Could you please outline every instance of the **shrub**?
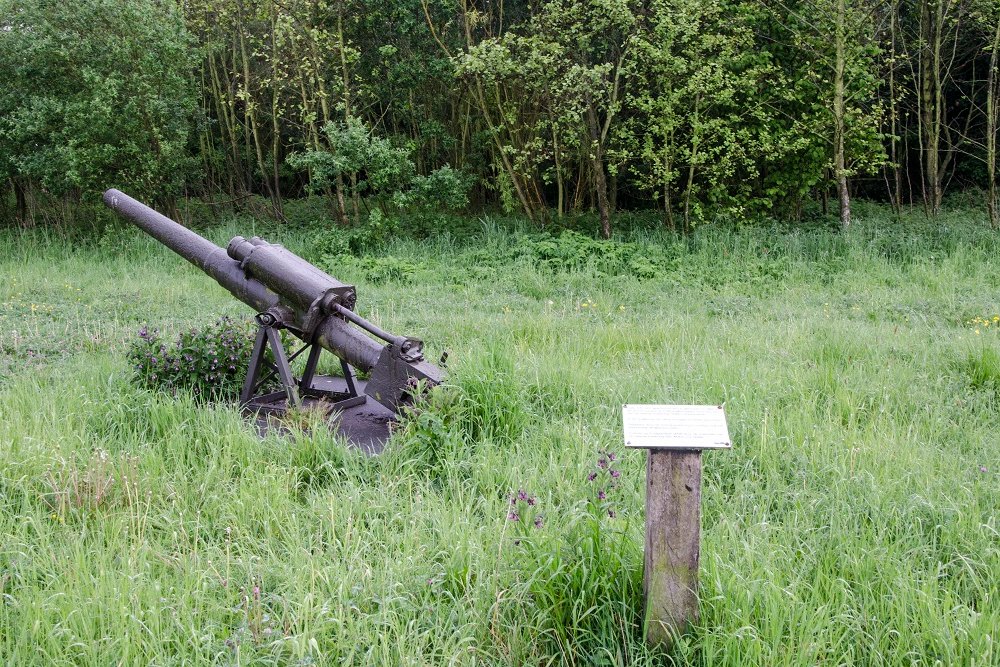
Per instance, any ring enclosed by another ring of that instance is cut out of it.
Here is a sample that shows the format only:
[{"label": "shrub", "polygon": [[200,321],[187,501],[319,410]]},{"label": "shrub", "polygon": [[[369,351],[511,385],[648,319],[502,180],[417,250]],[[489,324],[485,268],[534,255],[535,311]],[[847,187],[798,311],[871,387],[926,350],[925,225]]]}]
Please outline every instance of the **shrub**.
[{"label": "shrub", "polygon": [[135,371],[135,381],[142,386],[174,394],[179,391],[186,391],[203,400],[236,400],[239,396],[246,373],[255,340],[256,330],[249,322],[238,322],[224,316],[212,324],[182,332],[171,346],[163,340],[158,330],[143,326],[138,333],[138,339],[131,344],[128,355]]}]

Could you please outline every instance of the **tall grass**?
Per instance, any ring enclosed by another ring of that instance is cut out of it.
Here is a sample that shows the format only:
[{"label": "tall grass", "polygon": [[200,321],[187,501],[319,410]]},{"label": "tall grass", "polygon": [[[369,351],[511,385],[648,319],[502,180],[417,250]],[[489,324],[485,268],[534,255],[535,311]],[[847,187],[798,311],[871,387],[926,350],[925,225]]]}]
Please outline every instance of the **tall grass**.
[{"label": "tall grass", "polygon": [[[365,458],[309,423],[289,436],[260,439],[231,406],[205,407],[132,387],[123,350],[142,321],[168,330],[248,311],[190,266],[135,232],[118,228],[75,246],[59,235],[0,235],[0,429],[0,656],[6,664],[612,664],[795,665],[1000,664],[995,642],[1000,620],[1000,435],[1000,330],[972,320],[998,317],[998,240],[969,215],[952,214],[938,224],[890,220],[874,207],[845,235],[814,227],[703,228],[687,239],[640,227],[579,260],[567,249],[488,220],[433,240],[398,239],[327,268],[358,286],[360,311],[389,329],[425,338],[431,359],[450,351],[450,383],[407,421],[381,458]],[[641,613],[643,454],[619,451],[621,402],[717,403],[725,401],[735,449],[704,456],[701,618],[668,652],[644,646]],[[587,479],[602,450],[617,450],[623,477],[604,507]],[[534,495],[540,524],[510,520],[512,493]],[[309,254],[315,231],[267,230],[293,250]],[[217,242],[248,231],[244,221],[207,230]]]}]

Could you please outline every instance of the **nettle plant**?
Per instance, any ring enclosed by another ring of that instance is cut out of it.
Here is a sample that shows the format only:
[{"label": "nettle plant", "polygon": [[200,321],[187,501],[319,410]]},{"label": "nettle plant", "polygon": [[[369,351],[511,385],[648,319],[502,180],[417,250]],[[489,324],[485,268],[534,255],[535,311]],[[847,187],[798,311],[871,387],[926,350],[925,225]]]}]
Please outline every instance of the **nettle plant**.
[{"label": "nettle plant", "polygon": [[174,342],[169,344],[162,338],[158,330],[144,326],[138,332],[138,339],[132,342],[128,355],[135,371],[135,381],[142,386],[175,394],[179,391],[186,391],[201,400],[236,400],[240,393],[255,340],[256,330],[249,322],[239,322],[224,316],[211,324],[190,329],[179,334]]}]

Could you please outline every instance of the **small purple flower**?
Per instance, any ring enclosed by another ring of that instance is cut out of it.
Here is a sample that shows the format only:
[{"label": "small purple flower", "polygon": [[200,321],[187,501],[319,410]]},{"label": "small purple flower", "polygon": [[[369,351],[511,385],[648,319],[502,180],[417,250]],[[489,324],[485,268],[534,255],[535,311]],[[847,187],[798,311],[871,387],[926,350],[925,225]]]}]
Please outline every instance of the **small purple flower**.
[{"label": "small purple flower", "polygon": [[254,600],[260,600],[261,593],[260,588],[259,586],[254,586],[253,590],[253,594]]},{"label": "small purple flower", "polygon": [[587,477],[587,481],[589,482],[593,482],[596,478],[597,474],[596,472],[591,472]]},{"label": "small purple flower", "polygon": [[616,512],[613,510],[609,509],[608,512],[608,516],[611,518],[616,518]]},{"label": "small purple flower", "polygon": [[600,458],[597,463],[598,468],[604,469],[607,468],[608,464],[607,460],[604,458]]},{"label": "small purple flower", "polygon": [[149,337],[149,333],[147,327],[143,326],[139,331],[138,333],[139,337],[143,339],[147,339]]},{"label": "small purple flower", "polygon": [[619,478],[621,474],[620,471],[615,469],[616,470],[611,470],[610,475],[611,473],[611,477],[616,479]]},{"label": "small purple flower", "polygon": [[535,506],[537,502],[536,498],[534,496],[529,496],[531,497],[528,497],[526,503],[530,506]]},{"label": "small purple flower", "polygon": [[529,498],[524,490],[519,490],[517,494],[517,499],[521,501],[525,501]]},{"label": "small purple flower", "polygon": [[510,512],[507,518],[511,521],[516,522],[520,520],[519,514],[516,512]]},{"label": "small purple flower", "polygon": [[607,496],[604,490],[599,490],[598,493],[598,499],[601,500],[605,500]]},{"label": "small purple flower", "polygon": [[541,528],[543,525],[543,519],[541,516],[537,516],[534,520],[534,524],[535,528]]},{"label": "small purple flower", "polygon": [[988,468],[985,466],[980,466],[979,469],[981,473],[986,473],[988,472]]},{"label": "small purple flower", "polygon": [[614,462],[617,458],[616,454],[613,453],[609,453],[608,456],[609,461]]}]

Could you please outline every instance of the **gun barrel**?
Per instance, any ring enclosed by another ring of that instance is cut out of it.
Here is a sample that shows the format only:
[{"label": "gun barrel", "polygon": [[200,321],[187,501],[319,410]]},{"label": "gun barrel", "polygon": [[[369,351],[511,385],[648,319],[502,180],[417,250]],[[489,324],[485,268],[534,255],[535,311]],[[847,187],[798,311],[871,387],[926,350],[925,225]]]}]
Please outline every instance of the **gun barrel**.
[{"label": "gun barrel", "polygon": [[[129,220],[138,227],[210,276],[242,302],[262,313],[280,302],[280,296],[265,284],[246,274],[238,260],[232,258],[226,250],[118,190],[110,189],[104,193],[104,201],[107,206]],[[333,317],[324,319],[316,331],[316,342],[360,370],[371,371],[378,363],[384,347],[342,319]],[[424,374],[434,376],[429,368]]]}]

